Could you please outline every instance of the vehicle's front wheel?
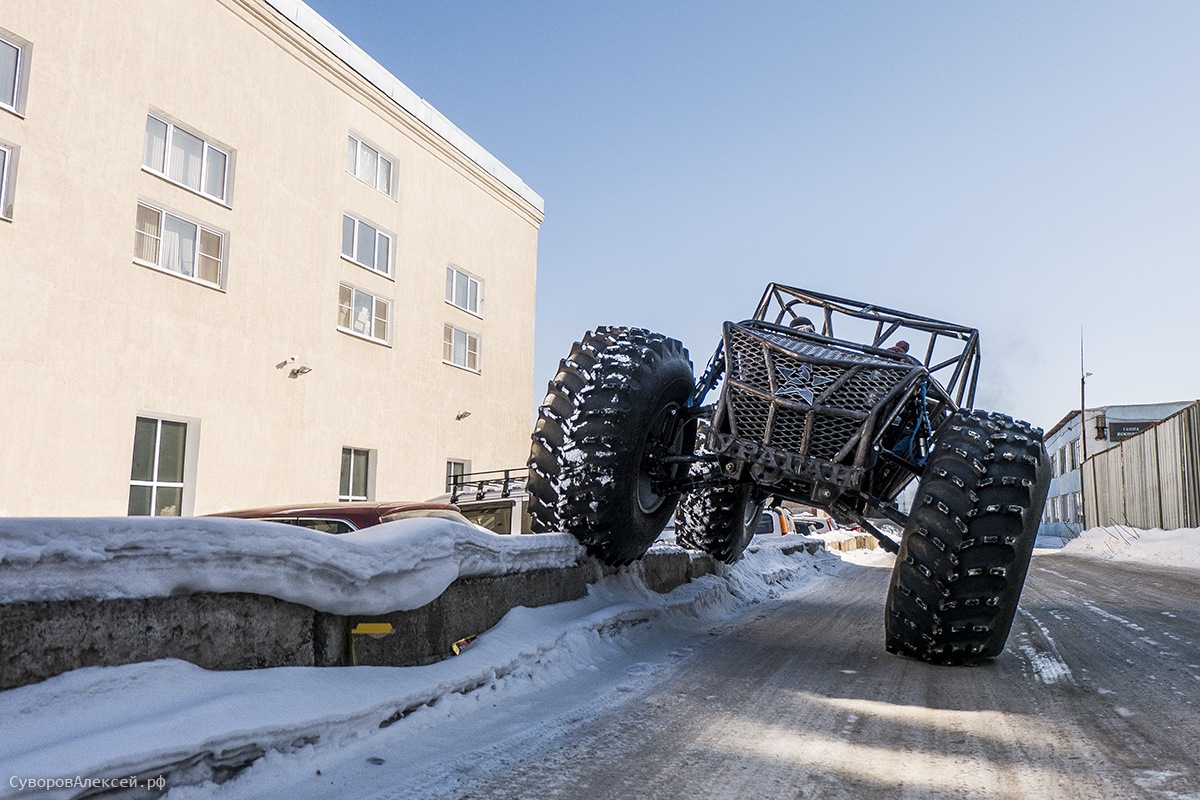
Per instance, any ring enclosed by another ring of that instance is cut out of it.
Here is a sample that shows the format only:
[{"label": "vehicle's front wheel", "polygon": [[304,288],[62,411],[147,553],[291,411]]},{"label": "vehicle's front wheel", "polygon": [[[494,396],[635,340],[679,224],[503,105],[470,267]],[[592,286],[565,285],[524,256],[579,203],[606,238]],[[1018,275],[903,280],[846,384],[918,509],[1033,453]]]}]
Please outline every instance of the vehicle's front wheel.
[{"label": "vehicle's front wheel", "polygon": [[549,385],[533,434],[529,466],[530,512],[535,533],[564,530],[576,536],[592,555],[609,565],[620,566],[640,558],[662,531],[678,500],[678,494],[658,495],[655,480],[681,467],[664,466],[662,457],[679,454],[683,446],[678,419],[693,389],[692,365],[680,342],[643,329],[600,327],[575,344]]},{"label": "vehicle's front wheel", "polygon": [[1012,625],[1027,571],[1049,484],[1049,465],[1040,430],[1000,414],[957,411],[939,432],[926,463],[893,570],[887,598],[886,650],[940,664],[971,664],[1001,653]]}]

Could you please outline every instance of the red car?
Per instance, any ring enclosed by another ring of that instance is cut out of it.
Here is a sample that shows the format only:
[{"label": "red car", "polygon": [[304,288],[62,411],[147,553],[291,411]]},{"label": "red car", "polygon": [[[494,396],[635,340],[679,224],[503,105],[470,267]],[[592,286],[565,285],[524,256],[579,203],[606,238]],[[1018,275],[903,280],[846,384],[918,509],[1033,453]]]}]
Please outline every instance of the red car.
[{"label": "red car", "polygon": [[264,507],[222,512],[203,516],[246,519],[288,524],[332,534],[341,534],[401,519],[415,517],[441,517],[463,522],[468,522],[455,504],[432,502],[390,502],[360,501],[317,504]]}]

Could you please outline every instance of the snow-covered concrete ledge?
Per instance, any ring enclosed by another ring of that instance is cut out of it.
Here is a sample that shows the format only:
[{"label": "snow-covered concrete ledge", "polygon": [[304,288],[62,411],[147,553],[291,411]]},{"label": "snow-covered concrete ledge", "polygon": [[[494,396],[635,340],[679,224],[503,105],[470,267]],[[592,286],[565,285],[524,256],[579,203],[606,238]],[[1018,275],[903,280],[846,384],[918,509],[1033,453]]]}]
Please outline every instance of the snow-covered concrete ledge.
[{"label": "snow-covered concrete ledge", "polygon": [[[213,671],[297,666],[424,665],[452,655],[454,642],[489,630],[514,606],[535,607],[579,599],[602,572],[570,535],[500,536],[475,526],[442,519],[409,519],[338,537],[283,525],[240,520],[118,518],[110,519],[0,519],[0,690],[25,685],[75,669],[179,658]],[[666,592],[713,569],[711,559],[660,546],[633,569],[652,590]],[[353,635],[363,621],[386,627],[386,634]]]},{"label": "snow-covered concrete ledge", "polygon": [[[0,719],[13,722],[0,739],[1,798],[25,796],[8,778],[71,779],[139,778],[143,787],[150,778],[175,787],[222,781],[257,762],[371,736],[378,729],[448,698],[460,698],[468,714],[473,703],[491,704],[498,693],[531,691],[555,673],[598,668],[625,636],[695,624],[702,627],[743,612],[750,605],[773,600],[838,567],[839,561],[824,553],[808,555],[802,543],[776,539],[753,543],[743,562],[688,582],[665,594],[654,591],[644,581],[645,564],[680,553],[673,546],[656,546],[640,565],[598,578],[580,599],[536,608],[515,608],[458,657],[436,664],[415,667],[281,668],[228,672],[212,672],[178,660],[79,669],[36,684],[0,692]],[[38,798],[77,797],[80,789],[37,790]]]},{"label": "snow-covered concrete ledge", "polygon": [[436,518],[407,519],[338,536],[272,523],[216,518],[129,518],[92,518],[0,519],[0,602],[165,597],[184,594],[242,592],[268,596],[332,614],[377,614],[418,608],[432,601],[458,578],[562,568],[576,565],[584,551],[567,533],[505,538],[472,525]]}]

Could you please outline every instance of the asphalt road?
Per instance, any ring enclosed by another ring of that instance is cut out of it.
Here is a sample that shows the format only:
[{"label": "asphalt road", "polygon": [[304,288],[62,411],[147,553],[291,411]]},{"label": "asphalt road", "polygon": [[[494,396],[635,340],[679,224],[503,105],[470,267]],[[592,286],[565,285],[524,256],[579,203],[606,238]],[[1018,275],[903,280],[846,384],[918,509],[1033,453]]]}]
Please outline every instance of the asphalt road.
[{"label": "asphalt road", "polygon": [[880,557],[871,565],[848,565],[839,576],[814,581],[789,599],[765,605],[749,618],[698,634],[692,643],[640,665],[656,676],[613,692],[596,713],[498,767],[463,777],[446,796],[458,798],[588,798],[1052,798],[1200,798],[1200,572],[1040,554],[1033,561],[1017,620],[1003,656],[974,668],[935,667],[885,654],[882,647],[882,606],[889,570]]}]

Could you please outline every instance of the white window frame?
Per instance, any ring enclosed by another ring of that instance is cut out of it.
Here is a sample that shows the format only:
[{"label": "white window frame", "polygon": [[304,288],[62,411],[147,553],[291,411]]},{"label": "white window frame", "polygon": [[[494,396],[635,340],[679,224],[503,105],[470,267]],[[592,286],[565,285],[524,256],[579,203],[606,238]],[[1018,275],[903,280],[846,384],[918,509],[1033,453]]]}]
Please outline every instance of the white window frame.
[{"label": "white window frame", "polygon": [[[481,338],[479,334],[467,331],[451,324],[447,323],[444,326],[443,349],[443,363],[475,373],[481,373],[482,362],[481,355]],[[463,364],[453,359],[459,333],[463,336],[463,351],[464,355]],[[475,366],[470,365],[472,352],[474,356]],[[474,348],[472,351],[471,344],[474,339]]]},{"label": "white window frame", "polygon": [[[344,212],[342,220],[342,239],[341,254],[343,258],[359,266],[391,279],[395,237],[371,222],[362,219],[348,212]],[[360,231],[364,226],[375,232],[374,241],[375,251],[373,261],[368,262],[359,257]],[[380,266],[380,241],[386,242],[387,252],[383,259],[384,263]],[[346,226],[348,222],[352,225],[348,253],[346,237]]]},{"label": "white window frame", "polygon": [[[197,457],[200,434],[200,419],[164,415],[152,412],[146,413],[139,412],[135,418],[156,422],[152,480],[134,480],[131,474],[128,483],[129,487],[142,486],[151,488],[150,510],[152,516],[157,516],[157,493],[160,488],[181,489],[179,516],[191,516],[194,506],[194,499],[197,471]],[[183,458],[183,481],[169,481],[159,480],[158,472],[160,468],[161,442],[163,423],[176,423],[184,426]],[[134,437],[136,442],[136,419]]]},{"label": "white window frame", "polygon": [[19,148],[0,140],[0,219],[11,221],[13,217],[13,189],[15,182],[16,166]]},{"label": "white window frame", "polygon": [[[184,189],[229,207],[229,201],[233,155],[231,149],[217,146],[206,136],[193,129],[179,125],[158,114],[148,113],[147,124],[143,131],[143,154],[142,167],[145,171]],[[171,177],[172,144],[177,132],[190,136],[201,141],[202,146],[201,159],[201,169],[197,187],[193,186]],[[148,129],[151,119],[167,127],[163,142],[162,167],[147,163],[146,139],[149,135]],[[214,152],[224,158],[224,172],[220,194],[214,194],[207,191],[211,165],[214,159]]]},{"label": "white window frame", "polygon": [[25,115],[25,103],[27,92],[30,55],[31,48],[30,43],[0,28],[0,41],[9,46],[16,49],[16,68],[11,92],[6,92],[6,87],[0,87],[0,108],[22,117]]},{"label": "white window frame", "polygon": [[[451,264],[446,266],[446,294],[445,299],[447,303],[482,319],[483,283],[479,278]],[[464,305],[458,302],[458,292],[460,281],[465,285],[466,300]],[[471,303],[472,293],[472,285],[474,289],[474,304]]]},{"label": "white window frame", "polygon": [[[392,302],[373,293],[344,282],[339,284],[338,330],[356,337],[377,343],[390,346],[392,329],[394,325],[392,310],[393,306]],[[369,298],[371,308],[369,332],[364,332],[356,329],[355,311],[359,306],[359,298]],[[381,317],[387,329],[382,336],[376,335]],[[349,302],[344,302],[349,291]]]},{"label": "white window frame", "polygon": [[[144,200],[138,200],[138,213],[143,208],[159,214],[159,227],[157,237],[140,229],[135,215],[135,244],[134,263],[204,286],[223,291],[227,272],[228,254],[228,235],[224,232],[193,219],[167,210],[160,205]],[[163,231],[168,217],[196,227],[195,243],[192,255],[193,274],[189,275],[162,263],[166,256],[166,248],[162,247]],[[201,258],[213,259],[210,254],[200,252],[205,233],[218,237],[221,251],[217,260],[218,278],[214,283],[199,276]],[[157,239],[157,261],[152,261],[140,256],[138,250],[139,236],[153,237]]]},{"label": "white window frame", "polygon": [[[390,198],[394,198],[393,189],[395,182],[395,159],[351,132],[347,136],[346,171],[362,182],[370,186]],[[367,167],[370,153],[374,153],[376,160],[375,174],[370,176]],[[388,166],[386,176],[382,175],[384,163]]]},{"label": "white window frame", "polygon": [[[446,492],[451,492],[453,488],[451,482],[452,477],[470,474],[471,468],[469,460],[449,458],[446,462]],[[460,469],[454,471],[455,466]]]},{"label": "white window frame", "polygon": [[[339,477],[338,502],[368,501],[374,499],[374,483],[376,455],[376,451],[371,449],[351,447],[342,447],[341,456],[342,461],[339,470]],[[361,454],[366,456],[366,474],[363,478],[364,494],[359,495],[353,492],[355,480],[354,465],[354,454]],[[348,477],[342,469],[347,463],[345,456],[350,453],[350,472]],[[343,479],[348,478],[346,482],[349,488],[347,492],[342,491]]]}]

